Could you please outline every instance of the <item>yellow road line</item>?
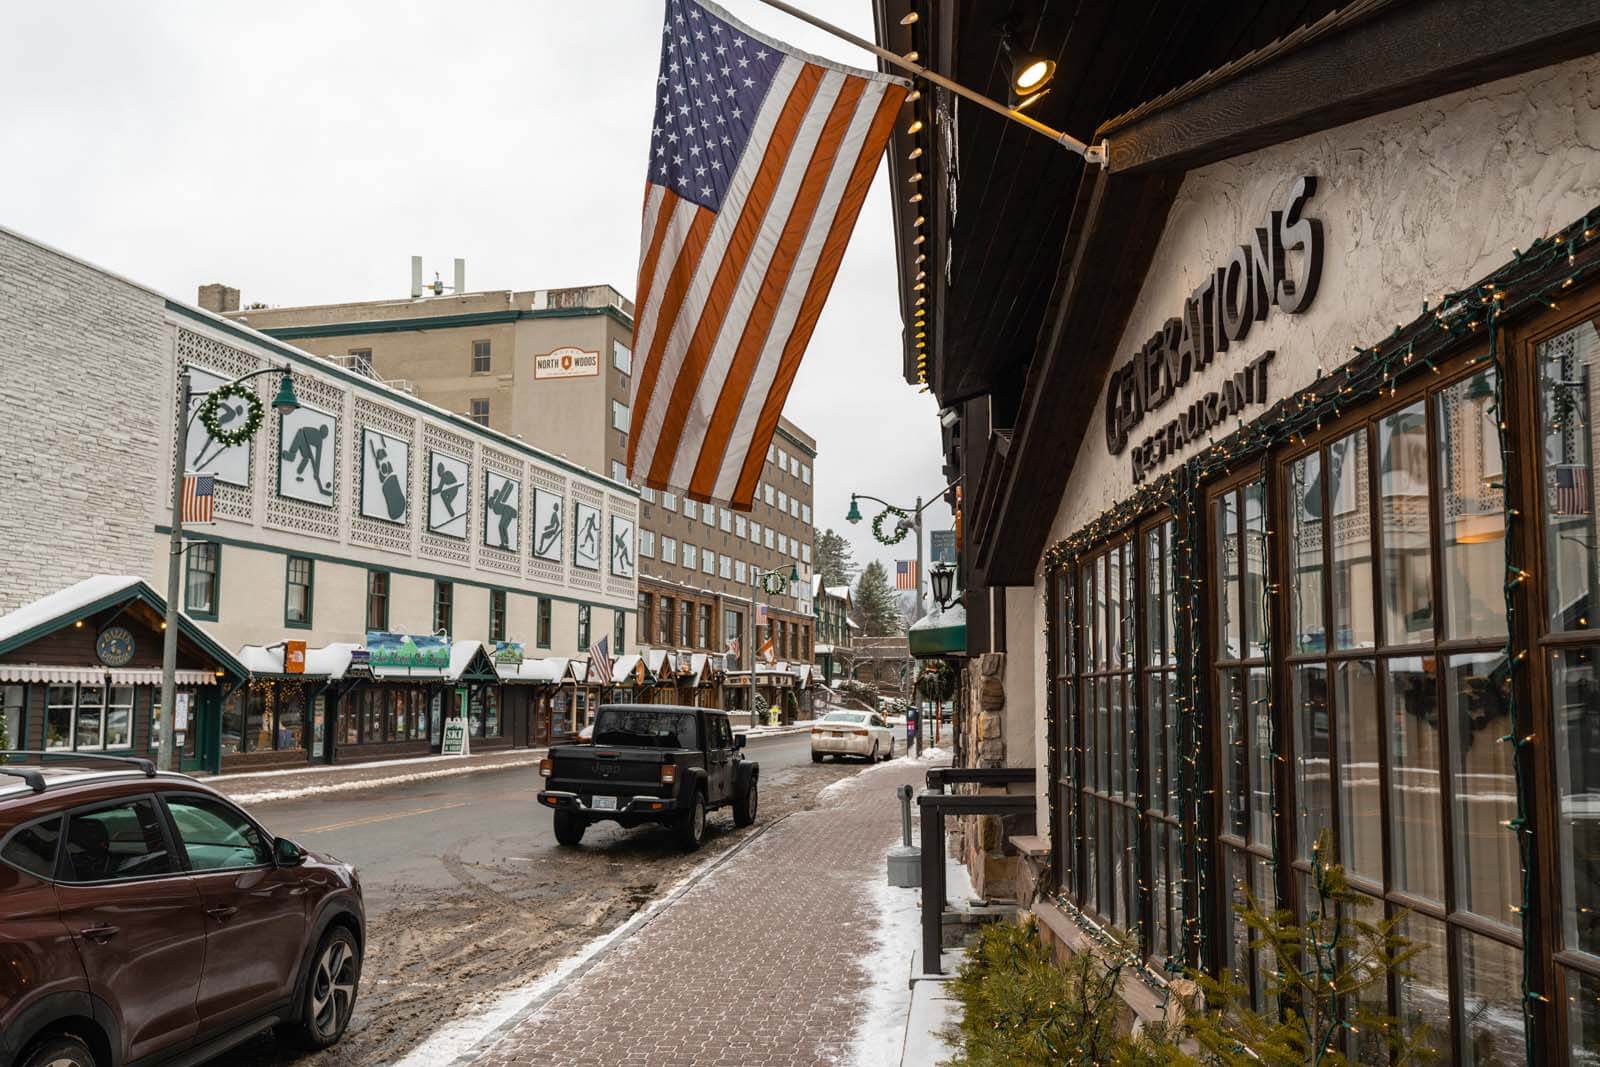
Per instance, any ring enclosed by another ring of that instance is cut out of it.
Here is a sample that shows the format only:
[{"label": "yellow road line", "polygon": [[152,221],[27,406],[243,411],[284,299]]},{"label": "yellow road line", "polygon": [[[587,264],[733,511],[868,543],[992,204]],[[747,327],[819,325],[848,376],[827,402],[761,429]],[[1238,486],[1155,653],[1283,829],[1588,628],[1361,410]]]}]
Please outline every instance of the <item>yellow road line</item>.
[{"label": "yellow road line", "polygon": [[390,812],[301,830],[299,833],[305,834],[334,831],[384,821],[436,812],[466,806],[467,802],[459,802],[434,807],[395,812]]}]

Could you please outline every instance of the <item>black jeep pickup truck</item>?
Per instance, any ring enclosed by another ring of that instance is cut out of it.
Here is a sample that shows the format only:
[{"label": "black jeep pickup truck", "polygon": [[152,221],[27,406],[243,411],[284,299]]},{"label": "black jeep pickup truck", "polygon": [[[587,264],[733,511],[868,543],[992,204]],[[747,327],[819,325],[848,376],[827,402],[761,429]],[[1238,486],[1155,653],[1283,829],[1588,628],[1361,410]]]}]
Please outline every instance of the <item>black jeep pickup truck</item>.
[{"label": "black jeep pickup truck", "polygon": [[731,804],[736,826],[749,826],[756,818],[758,765],[742,756],[746,738],[734,735],[725,712],[683,706],[618,704],[601,706],[596,715],[591,743],[555,746],[541,762],[539,771],[546,781],[538,802],[553,809],[555,838],[564,846],[577,846],[590,823],[609,819],[629,828],[654,821],[672,826],[686,849],[698,849],[704,838],[707,812]]}]

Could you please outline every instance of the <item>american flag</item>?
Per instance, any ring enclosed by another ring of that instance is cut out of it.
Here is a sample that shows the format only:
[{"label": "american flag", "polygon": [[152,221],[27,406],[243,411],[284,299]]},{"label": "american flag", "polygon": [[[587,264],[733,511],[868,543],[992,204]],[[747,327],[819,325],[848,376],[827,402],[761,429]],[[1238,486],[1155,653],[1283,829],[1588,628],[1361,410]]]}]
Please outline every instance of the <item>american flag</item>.
[{"label": "american flag", "polygon": [[603,636],[599,641],[592,644],[588,650],[588,661],[589,667],[588,676],[590,683],[604,686],[612,684],[613,662],[609,653],[608,638]]},{"label": "american flag", "polygon": [[1554,505],[1554,514],[1558,516],[1575,516],[1589,514],[1589,500],[1588,473],[1586,468],[1568,465],[1555,468]]},{"label": "american flag", "polygon": [[899,560],[896,564],[896,588],[902,590],[913,590],[918,588],[918,566],[916,561]]},{"label": "american flag", "polygon": [[182,521],[186,524],[210,523],[214,521],[214,499],[215,477],[209,474],[185,474],[182,483]]},{"label": "american flag", "polygon": [[628,479],[655,489],[676,488],[694,500],[724,500],[749,511],[779,416],[909,85],[896,77],[850,68],[798,52],[746,27],[708,0],[667,0],[643,216],[633,347],[637,362],[632,381]]}]

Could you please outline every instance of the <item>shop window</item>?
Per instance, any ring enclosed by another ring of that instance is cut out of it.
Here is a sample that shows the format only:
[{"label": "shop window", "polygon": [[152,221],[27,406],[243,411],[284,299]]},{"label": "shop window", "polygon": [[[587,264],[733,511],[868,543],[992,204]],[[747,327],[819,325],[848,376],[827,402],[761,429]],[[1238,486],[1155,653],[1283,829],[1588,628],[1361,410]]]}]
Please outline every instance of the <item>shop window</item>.
[{"label": "shop window", "polygon": [[0,748],[23,749],[28,747],[26,742],[24,710],[26,688],[20,685],[0,686]]},{"label": "shop window", "polygon": [[588,649],[591,644],[591,609],[589,605],[579,605],[577,616],[577,648],[580,653]]},{"label": "shop window", "polygon": [[361,704],[363,693],[360,689],[341,700],[339,710],[339,721],[340,725],[339,742],[341,746],[359,746],[362,721],[362,709]]},{"label": "shop window", "polygon": [[694,603],[685,600],[679,603],[680,613],[678,632],[680,641],[686,646],[691,645],[694,640]]},{"label": "shop window", "polygon": [[675,609],[675,601],[672,597],[663,596],[660,600],[658,643],[662,646],[670,646],[673,642],[673,625]]},{"label": "shop window", "polygon": [[434,587],[433,633],[448,636],[453,633],[453,585],[450,581],[435,580]]},{"label": "shop window", "polygon": [[699,620],[698,647],[708,649],[713,648],[713,635],[712,631],[713,615],[713,607],[708,604],[700,604],[699,609]]},{"label": "shop window", "polygon": [[185,611],[196,618],[214,621],[217,617],[219,602],[220,570],[220,546],[212,542],[192,542],[186,547],[185,554],[186,579],[185,584]]},{"label": "shop window", "polygon": [[537,621],[536,640],[538,648],[550,649],[552,640],[552,601],[548,598],[540,597],[537,602]]},{"label": "shop window", "polygon": [[[232,755],[243,751],[244,707],[246,696],[243,690],[235,690],[224,699],[221,712],[220,749],[222,755]],[[349,743],[354,743],[353,736]]]},{"label": "shop window", "polygon": [[370,631],[387,631],[388,625],[390,574],[382,571],[368,571],[366,611],[366,628]]},{"label": "shop window", "polygon": [[626,620],[626,613],[619,610],[614,612],[613,624],[612,647],[611,651],[613,656],[620,656],[625,652]]},{"label": "shop window", "polygon": [[288,628],[310,628],[312,624],[312,608],[313,560],[304,557],[290,556],[286,558],[286,589],[284,623]]},{"label": "shop window", "polygon": [[491,590],[489,597],[488,639],[492,642],[506,641],[506,623],[507,595],[505,590]]}]

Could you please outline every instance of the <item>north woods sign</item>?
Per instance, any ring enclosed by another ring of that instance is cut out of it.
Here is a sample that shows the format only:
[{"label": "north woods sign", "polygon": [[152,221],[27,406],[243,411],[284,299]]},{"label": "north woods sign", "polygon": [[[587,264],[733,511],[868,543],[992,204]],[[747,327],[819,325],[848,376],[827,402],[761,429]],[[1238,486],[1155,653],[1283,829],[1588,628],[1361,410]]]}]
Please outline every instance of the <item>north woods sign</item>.
[{"label": "north woods sign", "polygon": [[[1114,456],[1126,449],[1132,431],[1149,415],[1160,410],[1196,374],[1210,367],[1218,354],[1245,340],[1254,322],[1265,320],[1270,306],[1295,315],[1308,309],[1316,296],[1322,263],[1323,235],[1320,220],[1302,217],[1306,201],[1316,193],[1316,177],[1305,175],[1296,181],[1282,210],[1269,211],[1263,226],[1254,228],[1254,244],[1239,244],[1226,264],[1213,269],[1184,302],[1181,317],[1171,317],[1129,360],[1112,370],[1108,390],[1105,427],[1108,449]],[[1268,350],[1195,401],[1132,449],[1133,477],[1137,483],[1154,467],[1251,405],[1266,403],[1267,369],[1275,353]],[[1299,272],[1289,271],[1288,252],[1301,252]]]}]

